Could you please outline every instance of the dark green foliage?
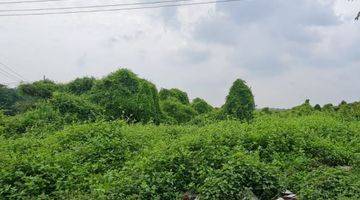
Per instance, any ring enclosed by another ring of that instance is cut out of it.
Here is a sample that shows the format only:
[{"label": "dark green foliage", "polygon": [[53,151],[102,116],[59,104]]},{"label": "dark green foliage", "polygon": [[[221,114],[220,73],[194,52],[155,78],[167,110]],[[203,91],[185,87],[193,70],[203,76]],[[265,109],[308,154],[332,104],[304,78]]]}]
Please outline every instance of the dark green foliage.
[{"label": "dark green foliage", "polygon": [[245,81],[241,80],[242,79],[237,79],[233,84],[227,97],[226,96],[226,101],[223,107],[226,114],[233,116],[241,120],[245,120],[248,121],[252,119],[253,117],[253,113],[255,109],[255,104],[253,95],[250,88],[246,85]]},{"label": "dark green foliage", "polygon": [[189,105],[185,105],[181,103],[178,101],[171,99],[167,100],[161,101],[160,106],[161,104],[161,109],[167,119],[167,121],[179,123],[179,124],[188,122],[198,113]]},{"label": "dark green foliage", "polygon": [[86,98],[81,96],[77,96],[65,93],[54,93],[53,97],[50,101],[51,106],[55,109],[59,111],[60,113],[68,123],[72,122],[87,121],[94,121],[101,118],[102,114],[103,113],[102,108],[86,99]]},{"label": "dark green foliage", "polygon": [[194,109],[200,114],[208,113],[212,111],[213,109],[214,108],[205,101],[205,100],[198,98],[196,98],[192,101],[191,106]]},{"label": "dark green foliage", "polygon": [[322,108],[321,107],[319,104],[316,104],[314,107],[315,110],[320,111],[321,111]]},{"label": "dark green foliage", "polygon": [[170,99],[177,100],[181,103],[186,105],[190,103],[189,100],[187,93],[175,88],[171,89],[161,89],[159,93],[159,97],[161,101],[169,100]]},{"label": "dark green foliage", "polygon": [[42,101],[42,99],[25,95],[21,95],[19,100],[17,101],[13,107],[14,112],[19,113],[23,113],[30,110],[35,108],[37,103]]},{"label": "dark green foliage", "polygon": [[58,111],[51,106],[46,104],[39,104],[37,108],[15,116],[8,117],[2,122],[3,130],[3,135],[8,136],[6,137],[18,136],[19,134],[23,134],[29,132],[36,132],[36,134],[42,134],[43,131],[53,131],[58,129],[63,126],[63,119]]},{"label": "dark green foliage", "polygon": [[98,103],[105,108],[105,114],[108,118],[113,119],[122,118],[132,122],[147,122],[152,121],[158,124],[160,116],[160,109],[157,91],[156,87],[148,81],[139,78],[132,72],[126,69],[121,69],[98,81],[91,91],[91,98],[94,103]]},{"label": "dark green foliage", "polygon": [[353,120],[359,120],[360,122],[360,102],[356,102],[348,104],[346,103],[341,103],[336,110],[337,110],[337,112],[340,116],[342,119],[350,121]]},{"label": "dark green foliage", "polygon": [[40,81],[37,81],[30,84],[23,84],[19,86],[19,89],[22,94],[27,95],[33,97],[41,98],[46,99],[51,97],[53,92],[59,89],[60,86],[56,84],[52,81],[48,80],[44,80]]},{"label": "dark green foliage", "polygon": [[312,113],[315,109],[310,105],[310,101],[308,98],[304,103],[291,109],[291,110],[294,114],[302,116],[303,115],[308,115]]},{"label": "dark green foliage", "polygon": [[271,114],[272,113],[270,109],[271,108],[266,107],[261,110],[261,111],[266,114]]},{"label": "dark green foliage", "polygon": [[325,104],[322,109],[324,111],[331,112],[335,110],[334,106],[332,105],[334,104],[330,104],[329,102],[329,104]]},{"label": "dark green foliage", "polygon": [[4,110],[4,113],[7,114],[15,114],[14,107],[15,103],[20,99],[20,97],[16,89],[8,88],[5,86],[0,84],[0,110]]},{"label": "dark green foliage", "polygon": [[226,115],[226,113],[222,110],[224,109],[214,108],[211,112],[195,116],[189,123],[190,124],[196,125],[198,126],[202,126],[214,123],[214,122],[218,122],[224,120],[235,119],[237,118],[231,118],[231,116]]},{"label": "dark green foliage", "polygon": [[69,92],[74,94],[79,95],[83,94],[91,90],[95,83],[95,78],[91,77],[84,77],[82,78],[78,78],[67,84],[66,87]]}]

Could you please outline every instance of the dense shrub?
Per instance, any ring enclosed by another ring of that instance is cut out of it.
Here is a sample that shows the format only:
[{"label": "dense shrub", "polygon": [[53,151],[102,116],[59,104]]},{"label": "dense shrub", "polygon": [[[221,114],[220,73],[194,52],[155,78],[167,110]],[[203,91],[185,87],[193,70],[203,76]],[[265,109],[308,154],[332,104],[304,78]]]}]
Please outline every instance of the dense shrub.
[{"label": "dense shrub", "polygon": [[129,121],[136,122],[146,122],[153,121],[158,124],[160,117],[160,110],[158,94],[155,86],[148,81],[138,78],[135,74],[130,71],[125,69],[121,69],[98,81],[93,88],[91,92],[91,98],[94,103],[98,103],[105,108],[105,115],[111,119],[123,118]]},{"label": "dense shrub", "polygon": [[47,99],[51,97],[53,92],[59,89],[60,86],[56,84],[52,81],[48,80],[44,80],[40,81],[37,81],[30,84],[23,84],[19,86],[19,89],[22,94],[34,97]]},{"label": "dense shrub", "polygon": [[242,153],[237,153],[220,169],[215,171],[206,179],[204,185],[200,189],[202,195],[202,199],[251,199],[255,196],[260,199],[271,199],[276,196],[281,192],[282,188],[280,184],[279,175],[275,168],[270,167],[261,162],[256,157],[246,155]]},{"label": "dense shrub", "polygon": [[254,98],[250,88],[246,85],[245,81],[241,80],[242,79],[237,79],[233,84],[226,99],[226,101],[223,107],[225,112],[229,115],[233,116],[241,120],[245,120],[248,121],[252,119],[255,106]]},{"label": "dense shrub", "polygon": [[178,101],[171,99],[167,100],[161,101],[160,106],[161,104],[161,109],[167,119],[167,121],[179,123],[179,124],[188,122],[198,113],[189,105],[185,105],[181,103]]},{"label": "dense shrub", "polygon": [[161,89],[159,93],[160,100],[164,101],[167,100],[176,100],[183,104],[187,104],[186,105],[190,103],[189,100],[187,93],[175,88],[171,89]]},{"label": "dense shrub", "polygon": [[77,96],[65,93],[54,93],[53,97],[50,101],[51,106],[55,109],[59,111],[61,115],[63,115],[64,119],[68,122],[91,121],[95,121],[96,119],[100,119],[102,118],[102,114],[103,112],[101,107],[91,102],[84,97],[80,96]]},{"label": "dense shrub", "polygon": [[78,95],[84,94],[85,93],[91,90],[95,83],[95,78],[91,77],[85,77],[83,78],[78,78],[72,81],[66,85],[66,89],[71,93]]},{"label": "dense shrub", "polygon": [[304,174],[298,174],[304,177],[297,177],[301,180],[298,180],[300,183],[298,188],[301,200],[302,199],[317,200],[321,199],[325,200],[330,199],[360,199],[360,179],[359,173],[352,173],[345,169],[337,168],[320,168],[309,173],[304,176]]},{"label": "dense shrub", "polygon": [[204,100],[199,98],[196,98],[192,101],[191,106],[200,114],[202,114],[211,112],[213,109],[214,108],[210,105]]},{"label": "dense shrub", "polygon": [[[290,189],[303,199],[359,199],[359,159],[356,152],[360,152],[360,125],[358,121],[348,122],[328,115],[316,114],[307,116],[284,118],[275,115],[258,117],[250,124],[230,120],[199,126],[140,125],[142,124],[128,125],[123,121],[93,123],[80,125],[72,125],[59,132],[55,132],[51,129],[46,129],[47,134],[40,138],[30,134],[19,138],[0,138],[0,197],[6,199],[34,199],[38,198],[61,199],[75,199],[79,198],[98,199],[179,199],[186,193],[194,194],[203,199],[236,199],[254,196],[260,199],[272,199],[285,189]],[[12,117],[1,116],[0,122],[2,123]]]},{"label": "dense shrub", "polygon": [[38,134],[42,134],[42,132],[49,132],[57,130],[63,126],[63,119],[60,113],[51,106],[44,103],[45,104],[40,104],[37,108],[15,116],[8,117],[4,120],[3,125],[3,134],[8,137],[16,136],[29,132],[35,132]]},{"label": "dense shrub", "polygon": [[316,108],[314,108],[310,105],[310,101],[308,98],[304,103],[291,109],[291,112],[295,114],[296,115],[308,115],[312,113],[315,109]]},{"label": "dense shrub", "polygon": [[5,114],[15,114],[14,107],[15,103],[19,100],[20,97],[16,89],[8,88],[5,86],[0,84],[0,110],[4,110]]}]

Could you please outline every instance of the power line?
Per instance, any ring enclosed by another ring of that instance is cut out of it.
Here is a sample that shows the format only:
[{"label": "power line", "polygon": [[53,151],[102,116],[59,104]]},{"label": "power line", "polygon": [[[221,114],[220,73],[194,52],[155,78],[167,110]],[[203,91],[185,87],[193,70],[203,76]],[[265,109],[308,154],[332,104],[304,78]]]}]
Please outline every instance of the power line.
[{"label": "power line", "polygon": [[32,3],[36,3],[51,2],[66,1],[68,0],[29,0],[27,1],[12,1],[0,2],[0,4],[21,4]]},{"label": "power line", "polygon": [[0,85],[10,85],[19,83],[21,82],[15,81],[17,82],[13,81],[15,82],[0,82]]},{"label": "power line", "polygon": [[1,62],[0,61],[0,65],[4,66],[6,68],[11,72],[21,79],[22,80],[26,80],[26,78],[25,78],[14,70],[7,65]]},{"label": "power line", "polygon": [[158,4],[173,3],[179,2],[183,2],[194,1],[192,0],[164,0],[166,1],[162,1],[142,2],[131,3],[111,4],[100,5],[82,6],[77,6],[61,7],[45,8],[41,8],[21,9],[14,9],[4,10],[0,10],[0,12],[18,12],[37,11],[57,10],[63,10],[78,9],[97,8],[115,7],[126,6],[146,5]]},{"label": "power line", "polygon": [[203,5],[221,3],[235,2],[240,1],[244,1],[242,0],[213,0],[215,1],[195,2],[191,3],[173,4],[164,5],[148,6],[134,7],[126,8],[106,9],[83,10],[77,11],[73,11],[53,12],[31,13],[25,13],[5,14],[1,14],[0,17],[4,17],[23,16],[31,16],[52,15],[60,15],[67,14],[88,13],[108,12],[121,11],[137,10],[150,9],[160,8],[173,7],[189,6],[194,5]]},{"label": "power line", "polygon": [[15,76],[5,70],[1,68],[0,69],[0,74],[1,74],[5,77],[11,80],[16,80],[17,79],[21,81],[22,81],[22,80]]}]

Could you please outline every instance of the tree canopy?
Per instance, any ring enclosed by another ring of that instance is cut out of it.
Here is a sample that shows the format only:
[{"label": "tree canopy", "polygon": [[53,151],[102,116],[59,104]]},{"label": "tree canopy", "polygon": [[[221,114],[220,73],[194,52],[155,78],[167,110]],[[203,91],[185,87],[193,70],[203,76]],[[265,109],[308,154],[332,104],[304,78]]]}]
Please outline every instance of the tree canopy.
[{"label": "tree canopy", "polygon": [[137,122],[146,122],[153,121],[158,124],[160,116],[160,108],[158,94],[157,90],[154,84],[144,79],[139,78],[138,76],[129,70],[125,69],[121,69],[98,81],[91,90],[91,100],[95,103],[97,103],[104,107],[106,116],[112,119],[123,118],[130,121]]},{"label": "tree canopy", "polygon": [[233,84],[226,99],[226,101],[223,107],[225,112],[229,115],[237,118],[241,120],[250,121],[253,117],[253,113],[255,109],[255,106],[254,97],[251,90],[246,84],[246,82],[240,79],[237,79]]}]

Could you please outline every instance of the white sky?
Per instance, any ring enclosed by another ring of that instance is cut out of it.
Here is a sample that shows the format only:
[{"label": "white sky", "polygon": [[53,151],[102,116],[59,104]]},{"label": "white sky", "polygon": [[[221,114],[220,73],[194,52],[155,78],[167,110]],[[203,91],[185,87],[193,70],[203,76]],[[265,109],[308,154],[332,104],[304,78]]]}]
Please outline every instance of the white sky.
[{"label": "white sky", "polygon": [[[360,9],[360,1],[349,2],[345,0],[243,0],[245,1],[218,5],[213,5],[106,13],[70,15],[14,17],[0,17],[0,60],[31,81],[41,79],[43,75],[58,82],[65,82],[81,76],[101,77],[121,67],[129,68],[140,76],[149,80],[156,84],[158,88],[179,88],[187,92],[191,98],[200,97],[217,106],[222,105],[229,88],[236,78],[243,78],[251,86],[255,96],[256,104],[260,107],[289,107],[297,105],[309,98],[313,104],[338,103],[342,100],[350,101],[360,101],[360,22],[355,22],[354,17]],[[49,7],[77,5],[102,4],[105,0],[69,0],[61,2],[30,4],[34,7]],[[23,8],[31,8],[26,5],[0,5],[0,9]],[[132,0],[122,1],[106,0],[109,4],[117,2],[135,2]],[[1,83],[14,81],[0,76]]]}]

